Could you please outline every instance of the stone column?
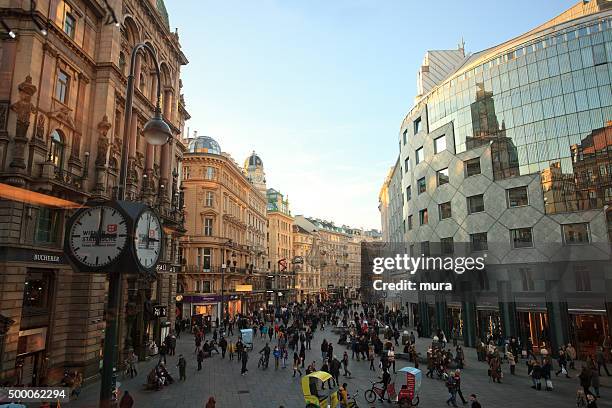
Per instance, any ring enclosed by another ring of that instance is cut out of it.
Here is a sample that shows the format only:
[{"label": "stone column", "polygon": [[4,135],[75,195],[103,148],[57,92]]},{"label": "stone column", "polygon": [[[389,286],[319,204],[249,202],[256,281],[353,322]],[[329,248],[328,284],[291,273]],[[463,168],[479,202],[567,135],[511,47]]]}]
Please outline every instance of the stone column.
[{"label": "stone column", "polygon": [[556,356],[560,346],[569,342],[569,321],[568,304],[565,298],[565,294],[560,280],[546,280],[546,301],[549,323],[549,338],[550,344],[547,344],[547,348],[549,349],[550,355]]},{"label": "stone column", "polygon": [[498,288],[499,308],[502,325],[503,333],[506,338],[509,338],[513,336],[518,336],[517,329],[517,323],[516,318],[517,314],[516,307],[516,303],[512,294],[510,281],[498,281]]}]

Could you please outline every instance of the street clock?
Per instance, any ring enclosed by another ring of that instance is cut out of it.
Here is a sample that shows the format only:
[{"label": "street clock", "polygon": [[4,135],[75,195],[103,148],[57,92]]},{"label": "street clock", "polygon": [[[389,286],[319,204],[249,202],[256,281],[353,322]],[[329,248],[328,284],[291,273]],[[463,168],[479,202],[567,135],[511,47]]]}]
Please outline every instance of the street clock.
[{"label": "street clock", "polygon": [[161,256],[162,232],[161,222],[154,212],[147,208],[137,217],[133,242],[134,242],[134,250],[137,262],[139,263],[140,267],[146,270],[150,270],[155,268]]},{"label": "street clock", "polygon": [[128,235],[128,228],[126,216],[119,210],[107,205],[99,205],[81,210],[75,214],[67,232],[68,252],[76,262],[87,269],[101,269],[107,267],[117,261],[125,252]]},{"label": "street clock", "polygon": [[64,244],[64,251],[76,270],[84,272],[139,272],[150,278],[154,278],[163,248],[163,228],[160,220],[153,210],[144,203],[124,201],[96,201],[85,204],[84,208],[78,210],[67,222]]}]

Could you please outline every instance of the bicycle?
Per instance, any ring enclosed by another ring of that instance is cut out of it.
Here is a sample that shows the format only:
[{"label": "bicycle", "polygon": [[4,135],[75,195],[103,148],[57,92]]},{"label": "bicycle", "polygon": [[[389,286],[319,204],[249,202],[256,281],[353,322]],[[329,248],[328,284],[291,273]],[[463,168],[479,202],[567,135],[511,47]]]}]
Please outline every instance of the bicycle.
[{"label": "bicycle", "polygon": [[260,354],[260,357],[258,363],[258,368],[262,368],[264,369],[268,368],[269,360],[267,359],[266,358],[264,354]]},{"label": "bicycle", "polygon": [[[368,403],[374,403],[377,397],[382,400],[385,393],[386,389],[381,386],[376,386],[383,383],[379,382],[375,382],[371,381],[372,387],[364,392],[364,397]],[[391,396],[387,392],[386,398],[390,401]]]}]

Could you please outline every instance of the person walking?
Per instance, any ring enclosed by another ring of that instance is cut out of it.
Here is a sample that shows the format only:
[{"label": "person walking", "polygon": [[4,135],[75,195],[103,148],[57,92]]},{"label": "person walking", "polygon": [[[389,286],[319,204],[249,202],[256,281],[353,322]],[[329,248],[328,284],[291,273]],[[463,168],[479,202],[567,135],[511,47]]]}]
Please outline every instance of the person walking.
[{"label": "person walking", "polygon": [[467,402],[464,397],[462,393],[461,386],[461,370],[457,369],[454,374],[455,380],[456,393],[458,394],[461,399],[461,400],[464,405],[468,403]]},{"label": "person walking", "polygon": [[225,357],[228,344],[226,339],[224,338],[226,337],[221,337],[220,342],[219,340],[219,345],[221,349],[222,358],[224,359]]},{"label": "person walking", "polygon": [[134,400],[130,393],[126,390],[124,392],[119,404],[119,408],[132,408],[134,405]]},{"label": "person walking", "polygon": [[515,375],[516,364],[516,360],[514,355],[512,352],[508,351],[506,355],[508,360],[510,369],[510,373],[511,375]]},{"label": "person walking", "polygon": [[368,351],[368,360],[370,361],[370,365],[369,369],[372,371],[376,371],[374,365],[374,351],[372,347],[373,346],[369,346]]},{"label": "person walking", "polygon": [[128,357],[127,361],[129,366],[128,371],[131,379],[138,375],[137,374],[137,370],[136,366],[138,361],[138,358],[135,353],[134,350],[131,350]]},{"label": "person walking", "polygon": [[598,375],[601,376],[601,368],[603,367],[608,377],[610,376],[606,363],[606,358],[604,352],[604,348],[599,346],[596,354],[596,358]]},{"label": "person walking", "polygon": [[275,360],[275,370],[278,370],[279,366],[279,361],[281,354],[281,352],[277,345],[275,347],[272,354]]},{"label": "person walking", "polygon": [[179,357],[178,361],[177,366],[179,369],[179,380],[181,380],[185,381],[186,379],[186,361],[182,354],[180,354]]},{"label": "person walking", "polygon": [[335,357],[337,356],[333,356],[333,357],[330,364],[330,374],[331,374],[334,381],[334,386],[338,386],[339,384],[339,377],[340,373],[341,365],[340,361]]},{"label": "person walking", "polygon": [[567,356],[563,349],[560,349],[558,358],[559,370],[554,374],[557,376],[561,373],[565,375],[567,379],[571,377],[568,375],[567,364]]},{"label": "person walking", "polygon": [[228,350],[229,360],[232,361],[236,352],[236,346],[234,342],[230,340],[229,344],[228,345]]},{"label": "person walking", "polygon": [[204,353],[203,349],[200,349],[197,354],[197,359],[198,367],[197,371],[201,371],[202,367],[202,363],[204,359]]},{"label": "person walking", "polygon": [[352,373],[348,370],[349,360],[348,353],[345,351],[343,355],[342,362],[343,367],[344,371],[344,376],[347,377],[352,377]]},{"label": "person walking", "polygon": [[590,389],[592,380],[592,376],[590,371],[586,365],[582,365],[581,372],[578,376],[580,385],[585,395],[591,394],[591,393]]},{"label": "person walking", "polygon": [[470,398],[471,403],[471,407],[469,408],[482,408],[482,407],[477,398],[476,394],[471,394],[469,400]]},{"label": "person walking", "polygon": [[205,406],[205,408],[216,408],[216,401],[214,397],[212,395],[208,400]]},{"label": "person walking", "polygon": [[451,405],[451,403],[453,407],[458,407],[456,403],[456,395],[457,393],[456,380],[454,375],[449,375],[446,381],[446,386],[448,390],[449,396],[449,397],[446,402],[447,405]]},{"label": "person walking", "polygon": [[393,373],[396,374],[395,357],[395,355],[394,346],[391,346],[387,353],[387,361],[389,366],[392,366],[393,370]]},{"label": "person walking", "polygon": [[299,355],[301,362],[301,368],[304,368],[305,360],[305,353],[306,349],[304,344],[302,344],[300,350]]},{"label": "person walking", "polygon": [[299,373],[300,378],[302,375],[302,373],[300,369],[301,359],[297,352],[294,352],[293,361],[293,377],[297,376],[296,375],[296,372]]},{"label": "person walking", "polygon": [[247,351],[243,349],[242,354],[240,358],[241,362],[242,362],[241,373],[242,376],[246,375],[247,370],[248,372],[247,365],[248,359],[249,357]]}]

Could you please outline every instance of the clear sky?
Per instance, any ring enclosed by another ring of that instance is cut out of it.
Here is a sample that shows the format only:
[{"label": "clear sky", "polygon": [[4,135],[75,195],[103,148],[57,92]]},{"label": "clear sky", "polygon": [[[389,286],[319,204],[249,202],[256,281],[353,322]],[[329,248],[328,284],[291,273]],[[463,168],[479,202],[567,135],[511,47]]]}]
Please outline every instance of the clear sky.
[{"label": "clear sky", "polygon": [[416,74],[426,49],[455,49],[463,36],[468,52],[479,51],[525,32],[575,4],[577,0],[476,0],[472,1],[450,0],[422,1],[410,0],[223,0],[166,0],[172,30],[178,27],[183,50],[190,62],[182,71],[183,89],[188,110],[193,118],[186,125],[199,133],[211,136],[241,164],[253,149],[263,159],[268,185],[288,195],[293,214],[304,214],[358,227],[379,228],[378,193],[390,166],[394,165],[398,152],[397,141],[401,121],[412,105],[416,87]]}]

